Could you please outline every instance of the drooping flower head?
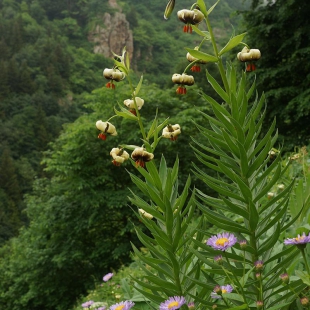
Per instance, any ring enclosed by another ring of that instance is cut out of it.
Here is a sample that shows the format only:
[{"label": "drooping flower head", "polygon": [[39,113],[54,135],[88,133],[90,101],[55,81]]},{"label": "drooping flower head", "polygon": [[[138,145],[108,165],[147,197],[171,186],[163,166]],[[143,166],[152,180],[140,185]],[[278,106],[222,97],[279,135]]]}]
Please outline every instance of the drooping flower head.
[{"label": "drooping flower head", "polygon": [[183,28],[183,32],[192,33],[192,25],[194,25],[198,24],[204,19],[204,15],[203,14],[200,10],[196,9],[192,10],[184,9],[177,12],[178,19],[185,23],[185,24]]},{"label": "drooping flower head", "polygon": [[180,134],[181,132],[181,128],[179,124],[172,125],[170,124],[164,128],[162,133],[162,137],[170,139],[171,141],[175,141]]},{"label": "drooping flower head", "polygon": [[143,99],[139,97],[135,97],[135,102],[134,99],[128,99],[124,100],[124,105],[128,107],[129,109],[134,110],[135,108],[135,103],[136,101],[136,105],[138,109],[139,110],[140,110],[144,104],[144,100]]},{"label": "drooping flower head", "polygon": [[130,301],[122,301],[122,302],[115,304],[110,307],[110,310],[128,310],[132,308],[135,304],[134,302]]},{"label": "drooping flower head", "polygon": [[112,88],[113,89],[115,88],[114,81],[118,82],[124,79],[125,78],[125,74],[121,71],[115,68],[109,69],[110,68],[107,68],[103,70],[103,76],[110,81],[106,84],[107,89],[108,88]]},{"label": "drooping flower head", "polygon": [[109,273],[103,276],[103,281],[106,282],[112,278],[114,274],[113,273]]},{"label": "drooping flower head", "polygon": [[123,162],[129,159],[129,154],[122,148],[113,148],[110,153],[113,159],[112,163],[116,166],[120,166]]},{"label": "drooping flower head", "polygon": [[[201,70],[200,64],[205,64],[208,62],[204,60],[200,60],[194,57],[189,53],[187,53],[186,57],[189,62],[195,62],[193,66],[192,66],[190,70],[193,72],[200,72]],[[198,46],[193,49],[197,50],[199,49],[199,48]]]},{"label": "drooping flower head", "polygon": [[100,129],[101,133],[97,136],[102,140],[106,140],[107,134],[109,135],[116,136],[117,134],[116,127],[109,122],[103,122],[100,120],[96,122],[96,126],[99,131]]},{"label": "drooping flower head", "polygon": [[211,294],[211,298],[217,299],[221,299],[223,294],[231,293],[233,291],[233,287],[230,285],[225,285],[223,286],[216,286]]},{"label": "drooping flower head", "polygon": [[186,94],[186,87],[185,89],[184,85],[190,86],[194,84],[195,83],[194,78],[193,76],[183,73],[181,74],[173,74],[172,79],[172,80],[174,83],[179,85],[176,91],[179,94]]},{"label": "drooping flower head", "polygon": [[134,148],[136,149],[132,152],[131,157],[136,163],[136,167],[143,167],[145,166],[145,162],[149,162],[150,161],[154,158],[154,154],[148,152],[142,147],[137,147],[139,148]]},{"label": "drooping flower head", "polygon": [[237,54],[237,59],[242,62],[248,62],[246,67],[246,71],[248,72],[256,70],[256,65],[252,62],[260,59],[261,55],[261,52],[257,49],[249,49],[249,48],[245,46],[242,50],[242,51]]},{"label": "drooping flower head", "polygon": [[186,301],[184,297],[182,296],[173,296],[175,297],[170,297],[169,299],[162,303],[160,305],[159,309],[162,310],[174,310],[179,309],[182,305],[186,303]]},{"label": "drooping flower head", "polygon": [[89,301],[88,301],[82,304],[81,306],[84,308],[88,308],[95,302],[91,300]]},{"label": "drooping flower head", "polygon": [[224,251],[231,247],[237,242],[237,238],[232,234],[224,232],[225,233],[220,233],[209,238],[206,244],[212,247],[213,249],[218,250]]}]

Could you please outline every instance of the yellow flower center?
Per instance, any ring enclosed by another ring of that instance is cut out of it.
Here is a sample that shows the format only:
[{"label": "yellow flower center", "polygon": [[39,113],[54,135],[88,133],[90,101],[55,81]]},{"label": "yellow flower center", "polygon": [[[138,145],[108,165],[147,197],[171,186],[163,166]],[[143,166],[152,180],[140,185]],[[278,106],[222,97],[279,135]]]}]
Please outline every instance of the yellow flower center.
[{"label": "yellow flower center", "polygon": [[174,301],[170,303],[169,302],[168,309],[172,309],[170,308],[175,307],[179,305],[180,304],[176,301]]},{"label": "yellow flower center", "polygon": [[301,237],[297,237],[294,239],[298,242],[302,241],[305,237],[306,236],[299,236]]},{"label": "yellow flower center", "polygon": [[226,289],[222,289],[222,294],[228,293],[227,292],[227,290]]},{"label": "yellow flower center", "polygon": [[219,238],[216,242],[215,241],[216,245],[224,246],[226,242],[227,243],[229,240],[226,238]]},{"label": "yellow flower center", "polygon": [[116,310],[121,310],[126,306],[124,305],[119,305],[119,306],[114,309]]}]

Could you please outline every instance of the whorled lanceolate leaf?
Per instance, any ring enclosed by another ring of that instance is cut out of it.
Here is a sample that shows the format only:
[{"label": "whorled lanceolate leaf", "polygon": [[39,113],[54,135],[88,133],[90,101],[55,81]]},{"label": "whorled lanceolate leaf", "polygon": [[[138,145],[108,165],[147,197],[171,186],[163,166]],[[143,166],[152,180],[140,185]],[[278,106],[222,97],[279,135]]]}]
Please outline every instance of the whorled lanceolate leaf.
[{"label": "whorled lanceolate leaf", "polygon": [[241,43],[243,39],[246,34],[247,33],[243,33],[236,36],[235,36],[229,40],[229,41],[219,53],[220,56],[226,53]]},{"label": "whorled lanceolate leaf", "polygon": [[280,233],[280,226],[279,222],[276,226],[274,231],[271,237],[266,240],[263,244],[259,246],[258,251],[258,256],[262,255],[265,252],[271,249],[276,243],[279,239]]},{"label": "whorled lanceolate leaf", "polygon": [[[229,96],[226,92],[218,83],[212,76],[208,71],[206,71],[206,75],[209,83],[210,83],[213,88],[220,96],[225,102],[229,103]],[[229,113],[224,107],[223,109],[222,107],[221,112],[227,115],[228,117]],[[223,111],[224,110],[226,111]]]}]

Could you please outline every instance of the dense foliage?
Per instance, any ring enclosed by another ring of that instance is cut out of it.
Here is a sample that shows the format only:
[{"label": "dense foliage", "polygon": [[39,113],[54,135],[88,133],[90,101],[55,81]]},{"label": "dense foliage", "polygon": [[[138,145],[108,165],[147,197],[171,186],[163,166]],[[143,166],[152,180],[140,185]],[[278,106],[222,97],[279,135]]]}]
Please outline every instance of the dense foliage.
[{"label": "dense foliage", "polygon": [[254,10],[245,13],[245,25],[248,32],[249,43],[251,47],[255,48],[260,47],[262,54],[262,58],[259,63],[258,72],[262,77],[258,82],[258,88],[265,91],[267,100],[267,106],[268,116],[266,121],[270,124],[275,116],[277,119],[277,123],[280,133],[280,140],[286,150],[291,150],[297,145],[302,145],[309,140],[309,129],[308,125],[310,92],[309,94],[309,74],[310,66],[307,60],[310,52],[309,23],[310,3],[306,1],[291,0],[289,1],[281,0],[273,1],[269,0],[266,5],[259,5],[259,2],[254,3],[256,6]]}]

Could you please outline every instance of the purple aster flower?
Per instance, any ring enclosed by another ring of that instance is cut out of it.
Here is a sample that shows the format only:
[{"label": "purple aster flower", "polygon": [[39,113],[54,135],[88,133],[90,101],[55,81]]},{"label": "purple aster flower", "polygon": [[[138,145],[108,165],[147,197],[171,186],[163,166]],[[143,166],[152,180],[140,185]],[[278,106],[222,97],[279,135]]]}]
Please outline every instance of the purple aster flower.
[{"label": "purple aster flower", "polygon": [[83,309],[84,308],[88,308],[95,302],[91,300],[92,301],[88,301],[82,304]]},{"label": "purple aster flower", "polygon": [[231,293],[233,291],[233,287],[230,285],[226,285],[222,286],[216,286],[212,293],[211,294],[211,298],[217,299],[221,299],[222,297],[220,296],[227,293]]},{"label": "purple aster flower", "polygon": [[237,238],[232,234],[224,232],[225,233],[220,233],[216,235],[209,238],[206,244],[212,247],[213,249],[218,250],[224,251],[231,247],[237,242]]},{"label": "purple aster flower", "polygon": [[110,307],[110,310],[128,310],[134,306],[135,304],[134,302],[130,301],[122,301],[122,302],[115,304]]},{"label": "purple aster flower", "polygon": [[303,233],[302,236],[298,235],[299,236],[291,239],[286,239],[284,242],[285,245],[291,245],[289,244],[298,245],[303,244],[310,243],[310,232],[308,236],[307,237],[305,233]]},{"label": "purple aster flower", "polygon": [[160,304],[159,310],[174,310],[179,309],[182,305],[186,303],[186,301],[184,297],[182,296],[175,296],[170,298],[164,302]]},{"label": "purple aster flower", "polygon": [[112,278],[113,277],[113,273],[109,273],[105,275],[104,274],[103,281],[106,282]]}]

